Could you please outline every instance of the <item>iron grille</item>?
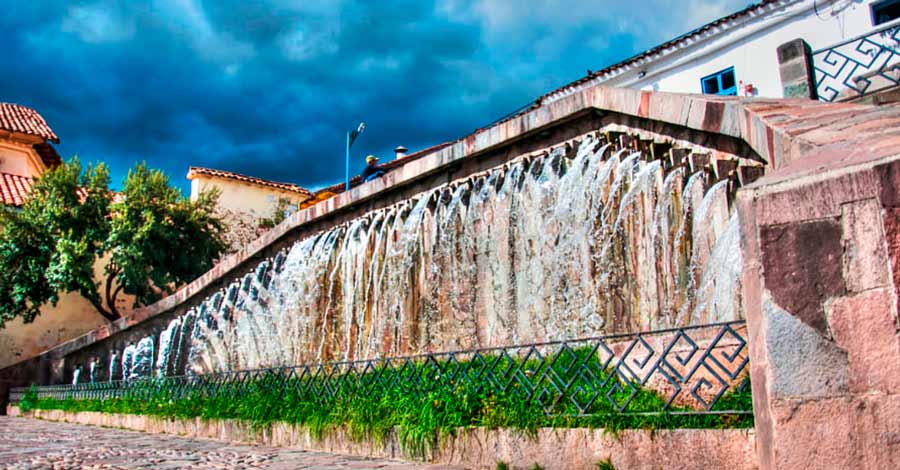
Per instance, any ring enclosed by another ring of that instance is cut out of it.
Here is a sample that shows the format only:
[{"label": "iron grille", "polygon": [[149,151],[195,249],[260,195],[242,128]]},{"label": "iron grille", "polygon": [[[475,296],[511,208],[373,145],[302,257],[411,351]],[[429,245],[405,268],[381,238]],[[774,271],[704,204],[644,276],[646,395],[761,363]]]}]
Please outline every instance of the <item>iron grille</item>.
[{"label": "iron grille", "polygon": [[890,25],[813,53],[813,62],[818,100],[829,102],[853,98],[883,90],[900,85],[900,24],[895,22]]},{"label": "iron grille", "polygon": [[[752,414],[752,409],[732,409],[736,400],[722,400],[728,394],[749,393],[748,348],[744,321],[729,322],[637,333],[617,334],[591,338],[358,361],[333,362],[288,367],[119,381],[33,387],[38,398],[93,400],[116,398],[158,398],[178,400],[194,395],[238,397],[257,392],[298,393],[312,400],[322,401],[383,393],[391,389],[418,396],[440,389],[452,392],[462,389],[492,393],[511,393],[523,400],[536,400],[548,415],[571,415],[586,416],[602,413],[631,414]],[[19,402],[29,388],[16,388],[11,391],[11,403]],[[652,393],[656,401],[634,400],[642,393]]]}]

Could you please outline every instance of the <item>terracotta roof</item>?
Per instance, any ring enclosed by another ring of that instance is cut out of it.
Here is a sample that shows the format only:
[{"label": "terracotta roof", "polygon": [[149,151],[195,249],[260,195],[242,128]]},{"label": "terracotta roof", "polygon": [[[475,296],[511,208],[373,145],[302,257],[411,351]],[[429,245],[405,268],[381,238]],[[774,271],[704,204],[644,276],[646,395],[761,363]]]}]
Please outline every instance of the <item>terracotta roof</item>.
[{"label": "terracotta roof", "polygon": [[730,15],[720,18],[682,35],[624,60],[593,72],[577,80],[567,84],[538,98],[535,103],[539,105],[546,98],[563,91],[573,89],[596,78],[613,73],[621,69],[647,58],[660,54],[671,48],[683,45],[715,29],[725,27],[735,20],[758,13],[762,12],[769,7],[779,3],[785,3],[784,0],[762,0]]},{"label": "terracotta roof", "polygon": [[236,180],[258,185],[271,187],[306,195],[313,195],[310,191],[298,185],[290,183],[277,182],[240,174],[227,171],[191,166],[186,177],[191,180],[197,175],[204,175],[223,178]]},{"label": "terracotta roof", "polygon": [[0,200],[4,205],[19,206],[23,205],[28,192],[31,190],[33,178],[29,177],[4,173],[0,173]]},{"label": "terracotta roof", "polygon": [[[415,152],[407,155],[401,158],[392,160],[379,166],[387,171],[400,166],[434,152],[442,149],[452,144],[452,141],[438,144]],[[345,191],[346,183],[341,182],[315,191],[314,195],[320,195],[326,193],[338,194]],[[362,184],[362,178],[358,175],[351,178],[350,183],[351,188]]]},{"label": "terracotta roof", "polygon": [[38,136],[48,141],[59,143],[59,139],[40,114],[35,110],[21,105],[10,103],[0,103],[0,129],[9,131]]},{"label": "terracotta roof", "polygon": [[[4,173],[0,173],[0,203],[8,206],[21,207],[24,203],[33,186],[34,178],[25,176]],[[113,202],[121,202],[123,198],[122,194],[117,192],[113,192]],[[83,189],[79,188],[78,195],[83,199],[87,194]]]}]

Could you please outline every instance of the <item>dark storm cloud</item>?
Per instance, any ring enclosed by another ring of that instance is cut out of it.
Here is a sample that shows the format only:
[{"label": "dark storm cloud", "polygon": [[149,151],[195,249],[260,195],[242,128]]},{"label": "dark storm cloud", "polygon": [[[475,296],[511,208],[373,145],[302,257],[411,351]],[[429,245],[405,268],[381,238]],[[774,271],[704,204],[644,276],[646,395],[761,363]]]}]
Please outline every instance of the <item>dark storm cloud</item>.
[{"label": "dark storm cloud", "polygon": [[580,77],[588,67],[594,70],[742,6],[743,1],[660,0],[637,7],[631,2],[585,0],[556,2],[482,0],[478,2],[430,1],[361,2],[343,1],[314,2],[159,0],[146,2],[13,0],[0,14],[0,30],[6,57],[0,66],[0,101],[16,102],[37,108],[61,137],[60,154],[108,162],[119,180],[134,162],[143,160],[168,172],[182,187],[188,165],[208,166],[315,187],[342,179],[344,132],[364,119],[369,127],[354,149],[357,158],[368,153],[388,154],[399,143],[415,149],[460,137],[559,85]]}]

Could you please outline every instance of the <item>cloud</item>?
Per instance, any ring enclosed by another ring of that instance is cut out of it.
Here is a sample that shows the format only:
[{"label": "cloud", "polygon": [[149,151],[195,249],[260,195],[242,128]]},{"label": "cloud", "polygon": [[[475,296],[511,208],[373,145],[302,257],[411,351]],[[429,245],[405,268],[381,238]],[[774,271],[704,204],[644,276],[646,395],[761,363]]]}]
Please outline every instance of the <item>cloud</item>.
[{"label": "cloud", "polygon": [[61,137],[60,153],[109,162],[117,179],[137,160],[165,170],[186,190],[184,175],[189,165],[209,166],[315,187],[342,179],[344,133],[363,119],[369,126],[354,148],[357,157],[370,153],[386,155],[399,143],[413,150],[462,136],[566,82],[652,46],[742,6],[747,0],[656,0],[649,2],[574,0],[569,2],[488,0],[395,0],[387,3],[357,0],[323,1],[161,0],[130,2],[59,0],[13,0],[0,20],[6,54],[18,60],[3,62],[0,78],[0,99],[36,107]]},{"label": "cloud", "polygon": [[128,18],[119,17],[108,6],[99,4],[75,6],[69,8],[61,24],[61,31],[75,34],[84,42],[95,44],[120,41],[132,38],[136,30],[134,22]]}]

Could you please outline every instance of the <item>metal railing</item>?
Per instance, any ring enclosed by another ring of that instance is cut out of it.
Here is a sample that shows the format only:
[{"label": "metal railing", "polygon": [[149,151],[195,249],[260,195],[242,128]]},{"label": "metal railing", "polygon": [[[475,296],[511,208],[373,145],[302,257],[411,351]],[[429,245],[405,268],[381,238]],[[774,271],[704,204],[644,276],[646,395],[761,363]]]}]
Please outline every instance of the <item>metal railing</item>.
[{"label": "metal railing", "polygon": [[[125,398],[178,400],[194,396],[209,397],[218,396],[239,397],[259,392],[294,393],[311,400],[324,403],[335,398],[379,394],[391,390],[419,396],[435,391],[460,392],[512,393],[524,400],[536,400],[548,415],[641,414],[752,414],[752,406],[733,407],[740,400],[728,400],[723,397],[749,393],[748,349],[745,322],[730,322],[638,333],[617,334],[583,339],[349,362],[336,362],[290,367],[135,380],[34,387],[37,397],[64,400]],[[11,389],[11,402],[19,402],[30,388]]]},{"label": "metal railing", "polygon": [[893,22],[885,26],[868,33],[820,50],[813,52],[813,63],[818,100],[829,102],[854,98],[900,85],[900,22]]}]

